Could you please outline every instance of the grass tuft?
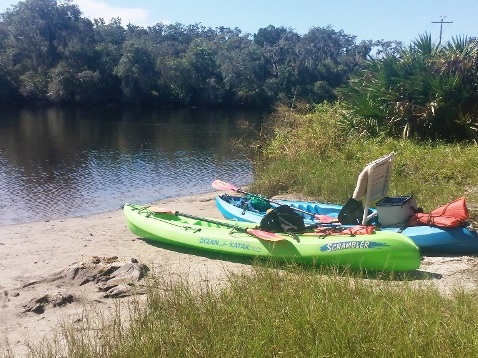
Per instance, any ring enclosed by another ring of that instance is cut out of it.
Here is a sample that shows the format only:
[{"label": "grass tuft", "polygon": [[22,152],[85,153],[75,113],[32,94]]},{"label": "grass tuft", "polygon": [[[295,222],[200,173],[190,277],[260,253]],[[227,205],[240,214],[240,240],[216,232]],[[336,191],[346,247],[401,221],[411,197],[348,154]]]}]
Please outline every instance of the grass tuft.
[{"label": "grass tuft", "polygon": [[[297,266],[255,267],[251,275],[230,274],[228,286],[218,291],[206,286],[194,291],[184,282],[169,283],[157,277],[148,295],[148,301],[141,309],[133,305],[134,318],[128,326],[121,324],[121,313],[117,311],[113,319],[88,322],[89,331],[65,328],[63,335],[68,357],[216,357],[272,357],[283,356],[306,357],[359,357],[402,357],[406,356],[461,357],[478,356],[478,330],[476,318],[478,311],[478,292],[466,293],[457,289],[450,297],[443,296],[432,285],[418,285],[410,280],[384,276],[379,280],[371,280],[364,276],[331,269],[306,269]],[[53,357],[60,356],[50,347],[43,355],[37,354],[32,356]]]}]

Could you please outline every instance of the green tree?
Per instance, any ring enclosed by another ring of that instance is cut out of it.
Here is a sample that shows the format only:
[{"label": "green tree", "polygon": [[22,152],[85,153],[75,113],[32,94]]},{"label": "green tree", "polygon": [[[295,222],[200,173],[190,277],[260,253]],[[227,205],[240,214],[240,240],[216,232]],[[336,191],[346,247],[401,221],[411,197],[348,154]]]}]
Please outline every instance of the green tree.
[{"label": "green tree", "polygon": [[215,42],[218,49],[217,61],[221,75],[223,79],[225,102],[231,104],[253,106],[269,106],[271,102],[264,92],[265,68],[263,59],[260,47],[250,41],[248,34],[242,35],[240,31],[223,28],[220,28]]},{"label": "green tree", "polygon": [[264,90],[267,96],[281,102],[293,105],[296,100],[298,85],[297,71],[298,57],[295,48],[300,39],[299,35],[290,29],[283,27],[276,28],[270,24],[268,27],[260,29],[254,37],[254,43],[261,47],[262,56],[263,58],[265,79],[264,80]]},{"label": "green tree", "polygon": [[478,46],[476,40],[465,40],[451,42],[444,47],[435,46],[429,35],[422,35],[397,56],[393,55],[370,60],[365,70],[352,78],[349,88],[343,90],[344,96],[352,115],[344,119],[343,125],[356,131],[377,134],[383,132],[391,135],[423,139],[440,139],[449,140],[478,138],[477,108],[478,92],[476,86],[478,63]]},{"label": "green tree", "polygon": [[125,102],[135,103],[148,102],[153,100],[157,96],[156,85],[156,80],[158,76],[153,55],[149,50],[147,43],[140,43],[130,40],[125,42],[123,49],[123,54],[114,72],[121,80],[121,85],[123,96]]},{"label": "green tree", "polygon": [[255,44],[262,47],[266,72],[265,88],[271,98],[278,99],[282,102],[291,105],[303,101],[319,103],[323,101],[332,101],[336,99],[335,89],[344,84],[365,59],[372,47],[371,42],[363,42],[357,45],[354,36],[347,35],[342,31],[335,31],[329,27],[323,28],[315,27],[302,37],[289,29],[269,27],[260,29],[254,40]]},{"label": "green tree", "polygon": [[239,28],[207,28],[201,25],[159,24],[145,28],[132,24],[122,27],[120,19],[112,19],[108,24],[102,18],[91,21],[83,17],[78,7],[69,0],[23,0],[0,15],[0,91],[13,98],[17,92],[23,99],[35,102],[66,103],[145,103],[159,105],[207,106],[228,105],[268,106],[278,101],[292,105],[300,101],[317,102],[335,99],[335,89],[346,80],[370,50],[369,43],[355,45],[355,37],[327,28],[312,28],[304,37],[287,28],[270,26],[259,30],[252,38],[250,34],[242,34]]},{"label": "green tree", "polygon": [[[48,73],[62,62],[61,67],[84,68],[94,59],[90,56],[92,23],[87,19],[82,18],[79,8],[68,0],[59,3],[54,0],[29,0],[20,2],[2,14],[3,25],[9,36],[5,48],[8,61],[6,64],[24,96],[39,100],[45,99],[49,85]],[[88,35],[85,30],[91,31]]]},{"label": "green tree", "polygon": [[[121,20],[118,18],[111,19],[108,24],[102,18],[94,20],[94,26],[96,41],[96,46],[95,51],[97,60],[95,65],[91,71],[95,75],[92,77],[87,74],[89,93],[80,95],[80,99],[86,96],[91,100],[100,101],[104,103],[116,103],[122,100],[121,83],[121,79],[115,73],[115,69],[118,65],[123,53],[123,46],[126,40],[126,30],[121,24]],[[83,85],[86,85],[84,78],[85,73],[79,75]],[[94,82],[98,83],[98,87],[94,89],[92,81],[94,77]]]},{"label": "green tree", "polygon": [[205,40],[199,39],[192,42],[187,51],[183,59],[184,79],[188,81],[183,83],[190,94],[190,105],[214,105],[221,104],[223,96],[222,83],[222,78],[218,70],[216,59],[216,55],[213,46]]},{"label": "green tree", "polygon": [[10,77],[7,64],[9,59],[5,55],[7,50],[9,33],[3,23],[0,22],[0,104],[4,104],[11,103],[12,100],[18,100],[20,96],[14,83]]},{"label": "green tree", "polygon": [[345,84],[350,77],[365,60],[371,49],[371,43],[366,40],[357,45],[355,41],[355,36],[345,34],[342,30],[336,31],[329,26],[324,28],[316,27],[310,29],[308,33],[301,38],[296,51],[300,57],[297,74],[301,88],[300,98],[319,103],[326,101],[332,101],[336,99],[335,89]]}]

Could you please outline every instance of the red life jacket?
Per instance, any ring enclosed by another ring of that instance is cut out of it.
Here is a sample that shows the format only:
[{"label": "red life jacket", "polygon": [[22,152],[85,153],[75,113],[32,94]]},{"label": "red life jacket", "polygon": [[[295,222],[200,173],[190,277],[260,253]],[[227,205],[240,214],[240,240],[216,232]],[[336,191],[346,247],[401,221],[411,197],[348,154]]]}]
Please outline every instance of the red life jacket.
[{"label": "red life jacket", "polygon": [[464,196],[453,201],[436,209],[429,213],[417,213],[410,218],[408,222],[408,226],[417,226],[424,225],[444,227],[455,227],[466,226],[469,219],[469,213]]}]

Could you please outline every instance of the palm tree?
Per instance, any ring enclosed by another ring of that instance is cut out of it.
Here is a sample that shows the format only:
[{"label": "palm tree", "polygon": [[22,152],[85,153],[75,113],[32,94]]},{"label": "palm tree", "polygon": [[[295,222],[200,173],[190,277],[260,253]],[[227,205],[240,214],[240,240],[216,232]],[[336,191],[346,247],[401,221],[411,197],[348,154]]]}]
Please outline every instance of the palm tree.
[{"label": "palm tree", "polygon": [[[387,56],[383,58],[369,60],[364,71],[352,79],[350,86],[343,91],[344,97],[351,112],[355,117],[354,124],[363,123],[361,130],[373,134],[384,132],[391,135],[423,139],[460,140],[478,138],[478,115],[476,106],[478,95],[477,71],[478,67],[478,45],[476,39],[458,38],[441,47],[434,45],[430,35],[424,34],[396,55]],[[363,120],[357,121],[357,116]]]}]

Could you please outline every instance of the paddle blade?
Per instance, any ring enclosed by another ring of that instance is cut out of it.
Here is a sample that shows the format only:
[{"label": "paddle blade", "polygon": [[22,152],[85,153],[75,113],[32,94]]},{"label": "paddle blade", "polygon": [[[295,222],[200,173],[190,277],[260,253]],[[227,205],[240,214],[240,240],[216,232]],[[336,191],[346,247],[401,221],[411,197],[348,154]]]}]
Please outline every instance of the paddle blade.
[{"label": "paddle blade", "polygon": [[315,219],[324,224],[339,223],[340,223],[338,219],[337,218],[326,215],[320,214],[315,214],[314,217]]},{"label": "paddle blade", "polygon": [[174,214],[174,212],[166,208],[154,206],[150,206],[146,208],[149,209],[147,210],[157,213],[165,213]]},{"label": "paddle blade", "polygon": [[285,240],[285,238],[284,237],[277,234],[256,229],[247,229],[246,232],[259,238],[268,241],[276,242]]},{"label": "paddle blade", "polygon": [[239,190],[238,188],[231,184],[220,180],[216,180],[212,182],[212,187],[218,190],[230,190],[238,192]]}]

